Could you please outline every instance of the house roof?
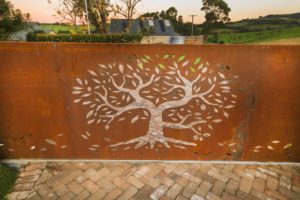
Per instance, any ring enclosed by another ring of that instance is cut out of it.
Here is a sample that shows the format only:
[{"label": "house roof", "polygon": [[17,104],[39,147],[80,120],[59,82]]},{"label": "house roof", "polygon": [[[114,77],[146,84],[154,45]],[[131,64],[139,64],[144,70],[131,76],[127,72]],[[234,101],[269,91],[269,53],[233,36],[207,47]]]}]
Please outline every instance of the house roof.
[{"label": "house roof", "polygon": [[154,31],[153,35],[162,36],[174,36],[178,35],[174,30],[173,26],[170,20],[161,20],[157,19],[149,20],[136,19],[132,20],[122,19],[112,19],[111,22],[110,29],[110,33],[124,33],[129,26],[129,22],[130,24],[130,33],[137,33],[146,27],[152,27]]}]

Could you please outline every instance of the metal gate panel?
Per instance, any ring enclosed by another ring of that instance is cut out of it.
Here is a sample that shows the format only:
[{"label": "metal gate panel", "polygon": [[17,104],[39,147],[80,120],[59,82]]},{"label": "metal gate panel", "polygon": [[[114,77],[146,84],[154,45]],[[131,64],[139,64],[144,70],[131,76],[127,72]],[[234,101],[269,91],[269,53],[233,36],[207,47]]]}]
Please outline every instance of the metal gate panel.
[{"label": "metal gate panel", "polygon": [[173,45],[148,45],[53,43],[0,43],[0,158],[77,159],[120,159],[151,160],[236,160],[259,161],[279,161],[300,162],[300,157],[300,55],[300,46],[211,45],[205,46]]}]

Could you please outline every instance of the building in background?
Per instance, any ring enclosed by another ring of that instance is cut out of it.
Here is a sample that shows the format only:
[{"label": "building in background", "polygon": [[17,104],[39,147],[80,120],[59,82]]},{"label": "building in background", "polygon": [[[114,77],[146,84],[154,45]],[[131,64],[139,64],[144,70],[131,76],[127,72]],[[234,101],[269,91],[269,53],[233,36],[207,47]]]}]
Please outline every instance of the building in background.
[{"label": "building in background", "polygon": [[122,19],[111,19],[110,32],[111,34],[122,33],[132,33],[130,34],[138,33],[142,33],[146,30],[151,31],[148,33],[146,33],[141,42],[143,44],[203,44],[203,36],[189,37],[191,36],[181,36],[175,32],[174,28],[170,20],[162,20],[158,19],[148,20],[136,19],[132,20]]}]

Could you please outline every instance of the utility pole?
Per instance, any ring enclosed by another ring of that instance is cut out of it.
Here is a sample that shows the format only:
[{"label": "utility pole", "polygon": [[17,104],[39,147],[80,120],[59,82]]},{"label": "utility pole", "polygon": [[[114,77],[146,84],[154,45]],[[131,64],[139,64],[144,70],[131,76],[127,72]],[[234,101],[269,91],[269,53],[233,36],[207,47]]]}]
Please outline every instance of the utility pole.
[{"label": "utility pole", "polygon": [[86,14],[88,29],[88,34],[90,34],[91,33],[90,28],[89,18],[89,14],[88,9],[87,0],[85,0],[85,2]]},{"label": "utility pole", "polygon": [[191,36],[195,35],[194,34],[194,17],[198,16],[196,15],[190,15],[188,16],[192,17],[192,27]]}]

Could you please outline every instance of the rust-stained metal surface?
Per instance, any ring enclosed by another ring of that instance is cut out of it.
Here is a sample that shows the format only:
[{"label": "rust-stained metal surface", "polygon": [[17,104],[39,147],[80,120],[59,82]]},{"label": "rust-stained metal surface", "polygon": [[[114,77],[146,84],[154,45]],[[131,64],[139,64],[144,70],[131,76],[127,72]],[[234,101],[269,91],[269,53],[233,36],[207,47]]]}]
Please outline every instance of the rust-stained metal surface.
[{"label": "rust-stained metal surface", "polygon": [[300,46],[244,46],[240,45],[208,46],[129,45],[36,43],[0,43],[0,158],[108,159],[163,160],[236,160],[259,161],[300,161]]}]

